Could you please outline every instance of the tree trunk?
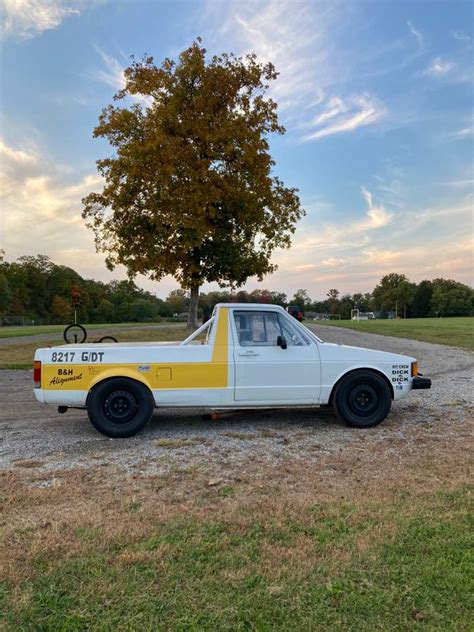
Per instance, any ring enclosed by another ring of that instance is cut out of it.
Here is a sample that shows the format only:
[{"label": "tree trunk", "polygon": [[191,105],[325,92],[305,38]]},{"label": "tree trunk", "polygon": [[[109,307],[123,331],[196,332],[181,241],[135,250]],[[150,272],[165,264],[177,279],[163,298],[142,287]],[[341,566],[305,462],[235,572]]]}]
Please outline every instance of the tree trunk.
[{"label": "tree trunk", "polygon": [[188,316],[187,327],[194,330],[198,327],[198,311],[199,289],[199,285],[191,287],[190,296],[190,300]]}]

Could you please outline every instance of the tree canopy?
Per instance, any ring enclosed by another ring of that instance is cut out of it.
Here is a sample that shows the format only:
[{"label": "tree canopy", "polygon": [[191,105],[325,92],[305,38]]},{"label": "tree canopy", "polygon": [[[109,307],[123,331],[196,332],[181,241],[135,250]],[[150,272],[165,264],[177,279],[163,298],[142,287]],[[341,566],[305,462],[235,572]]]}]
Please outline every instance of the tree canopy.
[{"label": "tree canopy", "polygon": [[375,307],[380,310],[393,310],[397,309],[403,312],[405,318],[407,315],[407,308],[413,301],[416,291],[416,285],[410,282],[404,274],[391,273],[382,277],[379,283],[374,290],[373,294]]},{"label": "tree canopy", "polygon": [[94,230],[97,248],[107,253],[107,265],[124,264],[131,276],[140,273],[157,280],[166,275],[174,276],[182,287],[191,291],[190,321],[196,320],[198,288],[206,281],[237,287],[253,276],[261,279],[277,267],[270,260],[275,247],[289,248],[296,223],[304,213],[295,189],[286,187],[272,172],[274,162],[270,154],[268,136],[273,133],[283,134],[285,130],[278,122],[276,103],[264,94],[278,75],[272,63],[260,64],[254,54],[241,57],[226,53],[208,59],[200,39],[180,54],[177,64],[168,58],[158,67],[151,56],[135,61],[125,71],[125,87],[115,95],[116,102],[129,97],[138,101],[128,107],[107,106],[102,112],[93,136],[107,139],[115,151],[114,155],[96,162],[104,181],[103,192],[89,194],[83,201],[83,215],[88,226]]}]

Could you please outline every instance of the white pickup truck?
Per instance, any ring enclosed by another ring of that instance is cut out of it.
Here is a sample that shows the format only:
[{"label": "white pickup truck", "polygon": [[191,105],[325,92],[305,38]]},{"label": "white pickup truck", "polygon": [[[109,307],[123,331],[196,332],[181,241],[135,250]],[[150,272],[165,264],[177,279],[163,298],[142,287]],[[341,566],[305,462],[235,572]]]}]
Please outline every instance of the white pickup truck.
[{"label": "white pickup truck", "polygon": [[70,407],[87,409],[90,421],[97,430],[110,437],[129,437],[141,431],[151,418],[155,407],[197,407],[215,410],[295,407],[333,405],[337,414],[350,425],[365,428],[377,425],[388,415],[392,401],[406,396],[411,389],[430,389],[431,381],[418,375],[416,359],[402,355],[323,342],[309,329],[286,313],[283,308],[269,304],[217,304],[210,320],[181,343],[79,344],[37,349],[34,361],[34,391],[38,401],[58,406],[59,413]]}]

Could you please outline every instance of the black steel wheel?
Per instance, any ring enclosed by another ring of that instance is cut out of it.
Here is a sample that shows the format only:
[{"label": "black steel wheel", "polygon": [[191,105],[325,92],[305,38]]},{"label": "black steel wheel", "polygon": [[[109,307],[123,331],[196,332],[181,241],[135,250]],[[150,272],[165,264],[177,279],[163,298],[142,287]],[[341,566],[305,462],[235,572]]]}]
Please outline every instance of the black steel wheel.
[{"label": "black steel wheel", "polygon": [[139,404],[134,394],[128,390],[115,390],[110,393],[103,399],[102,406],[102,411],[106,418],[115,424],[124,424],[131,420],[136,415],[139,405]]},{"label": "black steel wheel", "polygon": [[154,400],[151,392],[144,384],[128,378],[114,378],[100,383],[92,389],[87,402],[87,408],[90,421],[97,430],[108,437],[123,438],[132,436],[140,432],[151,418],[154,408]]},{"label": "black steel wheel", "polygon": [[384,378],[375,372],[368,370],[359,370],[349,374],[340,381],[336,388],[333,399],[334,408],[339,417],[352,426],[360,428],[366,428],[374,426],[382,422],[390,411],[392,395],[390,387]]}]

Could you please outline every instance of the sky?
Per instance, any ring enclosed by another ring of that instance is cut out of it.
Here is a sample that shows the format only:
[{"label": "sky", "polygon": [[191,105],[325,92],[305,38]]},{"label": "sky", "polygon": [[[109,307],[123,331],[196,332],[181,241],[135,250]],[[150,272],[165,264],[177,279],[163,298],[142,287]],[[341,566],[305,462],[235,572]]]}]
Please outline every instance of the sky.
[{"label": "sky", "polygon": [[[261,61],[272,61],[280,74],[270,93],[279,105],[279,117],[288,132],[271,138],[271,152],[276,161],[274,172],[289,186],[297,188],[307,215],[297,226],[291,249],[275,251],[273,260],[280,268],[260,284],[251,278],[245,288],[263,287],[291,295],[301,287],[314,299],[324,298],[329,287],[352,293],[371,291],[381,276],[390,272],[404,273],[413,281],[444,277],[472,284],[474,161],[473,91],[473,2],[416,1],[214,0],[1,0],[0,160],[0,246],[9,262],[22,255],[46,254],[56,263],[70,266],[86,277],[105,281],[126,276],[124,270],[106,271],[103,254],[96,254],[92,235],[81,220],[81,197],[102,187],[94,162],[113,153],[104,140],[91,138],[99,113],[123,84],[122,72],[132,56],[152,55],[158,64],[167,56],[174,59],[200,35],[209,54],[255,52]],[[170,277],[157,283],[139,276],[138,285],[163,297],[178,284]]]}]

